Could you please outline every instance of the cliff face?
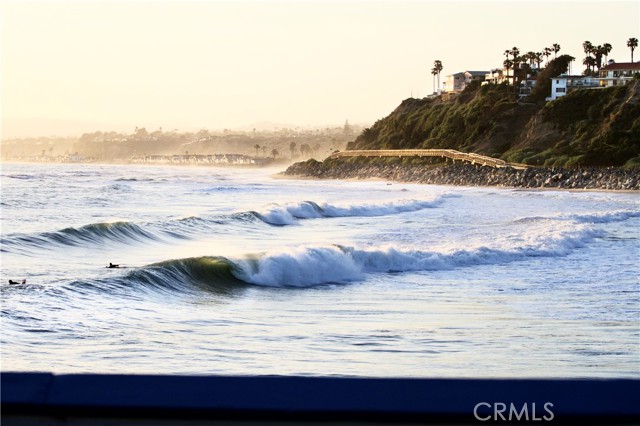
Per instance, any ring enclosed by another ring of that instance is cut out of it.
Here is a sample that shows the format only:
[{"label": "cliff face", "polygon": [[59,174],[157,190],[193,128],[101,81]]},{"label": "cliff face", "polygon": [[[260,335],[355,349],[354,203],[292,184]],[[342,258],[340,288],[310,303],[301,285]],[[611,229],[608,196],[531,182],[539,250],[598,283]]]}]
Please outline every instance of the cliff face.
[{"label": "cliff face", "polygon": [[530,164],[561,165],[569,166],[584,165],[602,166],[615,165],[640,166],[640,81],[635,81],[627,86],[604,89],[576,91],[567,96],[545,105],[526,126],[521,138],[510,150],[506,156],[514,161],[523,161]]},{"label": "cliff face", "polygon": [[348,149],[413,149],[447,148],[493,156],[513,162],[549,166],[640,166],[640,81],[636,80],[626,86],[593,90],[579,90],[555,101],[544,104],[518,104],[505,86],[486,86],[476,87],[448,100],[436,99],[407,99],[389,115],[368,128],[353,142],[348,145]]}]

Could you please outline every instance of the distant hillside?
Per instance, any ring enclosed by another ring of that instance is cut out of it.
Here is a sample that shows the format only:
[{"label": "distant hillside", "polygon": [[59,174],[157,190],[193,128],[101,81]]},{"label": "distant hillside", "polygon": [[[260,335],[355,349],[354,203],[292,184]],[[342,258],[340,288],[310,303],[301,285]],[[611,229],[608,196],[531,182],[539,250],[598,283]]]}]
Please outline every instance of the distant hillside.
[{"label": "distant hillside", "polygon": [[573,167],[578,166],[617,166],[640,167],[640,81],[636,80],[627,86],[590,90],[578,90],[553,102],[521,104],[515,101],[508,86],[470,86],[462,93],[450,99],[406,99],[389,115],[363,131],[354,141],[347,145],[347,149],[416,149],[447,148],[493,156],[512,162],[518,162],[535,165]]},{"label": "distant hillside", "polygon": [[336,150],[342,150],[346,145],[363,128],[346,124],[344,126],[319,129],[291,129],[285,128],[274,131],[234,131],[210,132],[204,129],[196,133],[158,130],[149,132],[144,128],[136,128],[134,133],[119,133],[114,131],[85,133],[80,137],[48,137],[3,139],[0,143],[0,159],[10,161],[64,161],[71,155],[83,157],[83,161],[128,161],[134,156],[161,155],[176,155],[242,154],[262,158],[283,159],[294,159],[323,158]]}]

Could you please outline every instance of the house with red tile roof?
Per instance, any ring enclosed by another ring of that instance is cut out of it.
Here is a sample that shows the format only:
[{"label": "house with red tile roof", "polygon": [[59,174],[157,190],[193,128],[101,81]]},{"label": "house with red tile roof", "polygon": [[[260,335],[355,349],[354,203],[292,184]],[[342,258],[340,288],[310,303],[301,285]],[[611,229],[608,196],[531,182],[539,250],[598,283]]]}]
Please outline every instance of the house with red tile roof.
[{"label": "house with red tile roof", "polygon": [[600,84],[601,87],[606,87],[617,86],[626,84],[633,79],[635,74],[640,74],[640,62],[617,63],[610,60],[608,64],[599,70]]}]

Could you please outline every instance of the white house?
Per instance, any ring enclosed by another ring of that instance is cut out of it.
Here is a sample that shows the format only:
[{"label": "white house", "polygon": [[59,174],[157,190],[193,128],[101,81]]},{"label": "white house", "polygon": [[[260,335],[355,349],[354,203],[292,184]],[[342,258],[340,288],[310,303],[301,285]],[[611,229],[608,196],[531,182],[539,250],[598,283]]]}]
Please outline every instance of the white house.
[{"label": "white house", "polygon": [[587,88],[597,88],[601,86],[598,78],[589,76],[582,76],[560,75],[551,79],[552,81],[551,96],[546,100],[554,100],[565,95],[573,90]]},{"label": "white house", "polygon": [[525,79],[520,82],[519,94],[519,98],[522,98],[530,96],[533,89],[537,83],[537,75],[532,76],[528,75],[526,79]]},{"label": "white house", "polygon": [[463,90],[464,80],[464,72],[458,72],[458,73],[447,75],[445,80],[443,84],[443,92],[455,92]]},{"label": "white house", "polygon": [[601,87],[606,87],[617,86],[626,84],[633,79],[635,74],[640,72],[640,62],[626,63],[615,63],[614,61],[610,61],[607,65],[599,70],[600,84]]},{"label": "white house", "polygon": [[443,89],[446,92],[459,92],[465,89],[467,85],[474,81],[484,81],[487,71],[466,71],[460,72],[447,76]]},{"label": "white house", "polygon": [[499,84],[503,83],[511,78],[513,74],[512,69],[508,70],[504,68],[497,68],[489,71],[485,74],[484,80],[482,84]]}]

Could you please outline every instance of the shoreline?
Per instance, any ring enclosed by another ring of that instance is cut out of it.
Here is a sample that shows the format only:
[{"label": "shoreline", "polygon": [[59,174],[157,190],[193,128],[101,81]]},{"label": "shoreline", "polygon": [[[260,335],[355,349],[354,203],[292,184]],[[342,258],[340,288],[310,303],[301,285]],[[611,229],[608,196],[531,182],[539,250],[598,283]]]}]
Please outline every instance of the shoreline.
[{"label": "shoreline", "polygon": [[442,164],[434,165],[381,163],[373,161],[369,163],[327,159],[323,162],[308,160],[304,162],[279,164],[259,165],[178,164],[148,164],[121,162],[81,162],[73,163],[10,161],[1,161],[0,164],[44,164],[89,165],[136,166],[219,168],[266,170],[282,166],[288,166],[285,170],[269,175],[275,179],[370,181],[381,181],[410,184],[425,184],[461,187],[479,187],[513,189],[518,190],[575,191],[640,193],[640,171],[612,167],[600,168],[567,169],[555,168],[531,168],[524,170],[509,168],[496,169],[484,166],[468,164]]},{"label": "shoreline", "polygon": [[362,178],[331,178],[313,177],[302,175],[286,175],[282,172],[269,176],[275,179],[307,180],[312,181],[335,180],[355,182],[365,182],[369,181],[374,182],[387,182],[389,185],[394,184],[406,184],[433,185],[458,188],[463,187],[468,188],[505,189],[517,191],[538,191],[542,192],[551,191],[556,191],[575,192],[577,193],[584,192],[623,193],[636,194],[640,195],[640,190],[630,189],[610,189],[588,188],[575,188],[541,187],[523,187],[492,185],[466,185],[444,184],[428,184],[416,182],[391,180],[387,179],[374,177],[361,179]]},{"label": "shoreline", "polygon": [[556,168],[531,168],[523,170],[508,168],[496,169],[479,165],[461,164],[440,165],[428,167],[419,164],[359,163],[331,160],[323,163],[312,161],[294,164],[280,174],[284,177],[307,179],[365,180],[372,179],[404,183],[480,187],[532,190],[608,191],[638,193],[640,189],[640,173],[636,170],[628,170],[617,168],[585,168],[572,170]]}]

